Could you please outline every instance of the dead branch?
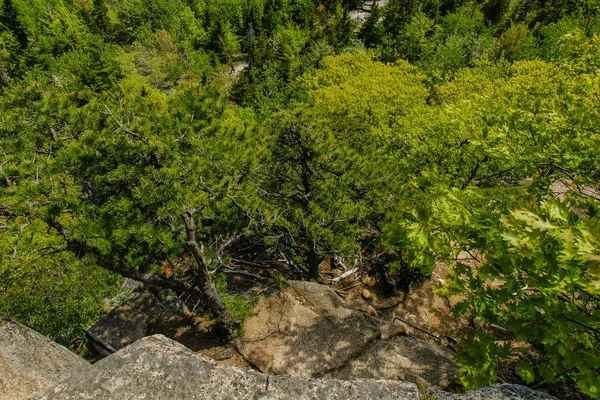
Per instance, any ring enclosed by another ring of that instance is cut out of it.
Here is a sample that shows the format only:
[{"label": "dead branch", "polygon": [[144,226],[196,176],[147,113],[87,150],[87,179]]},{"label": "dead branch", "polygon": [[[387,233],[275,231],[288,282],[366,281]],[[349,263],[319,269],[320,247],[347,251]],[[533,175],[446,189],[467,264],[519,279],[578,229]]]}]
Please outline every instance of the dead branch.
[{"label": "dead branch", "polygon": [[18,249],[18,245],[23,235],[24,231],[31,223],[31,222],[29,219],[26,223],[19,228],[19,234],[14,246],[13,253],[13,259],[16,258],[17,253]]},{"label": "dead branch", "polygon": [[[172,290],[178,292],[184,292],[197,297],[205,302],[213,316],[220,318],[222,323],[227,327],[231,334],[234,335],[237,324],[229,314],[215,290],[214,286],[208,278],[208,271],[204,269],[206,278],[198,285],[193,285],[187,282],[175,279],[167,279],[152,273],[145,273],[122,266],[121,261],[111,257],[104,257],[99,254],[97,249],[92,248],[83,242],[73,239],[68,235],[64,227],[58,221],[52,220],[47,223],[60,234],[67,243],[67,249],[80,258],[90,255],[96,256],[96,264],[100,267],[128,278],[150,285]],[[201,254],[200,260],[203,260],[203,254],[195,239],[195,224],[192,217],[193,228],[192,233],[188,232],[188,236],[192,235],[191,243],[193,248],[195,243],[196,251]]]},{"label": "dead branch", "polygon": [[87,338],[97,344],[102,348],[112,354],[113,353],[117,352],[117,350],[105,341],[101,339],[101,338],[89,331],[84,329],[83,331]]},{"label": "dead branch", "polygon": [[246,277],[262,282],[266,279],[265,278],[258,275],[243,271],[234,270],[228,269],[226,269],[222,271],[224,274],[237,275]]},{"label": "dead branch", "polygon": [[347,271],[338,277],[333,279],[332,282],[333,283],[335,284],[345,279],[351,275],[359,271],[359,269],[360,268],[356,267],[352,269]]},{"label": "dead branch", "polygon": [[247,261],[236,259],[235,259],[230,260],[235,263],[251,266],[261,268],[270,268],[267,266],[263,265]]}]

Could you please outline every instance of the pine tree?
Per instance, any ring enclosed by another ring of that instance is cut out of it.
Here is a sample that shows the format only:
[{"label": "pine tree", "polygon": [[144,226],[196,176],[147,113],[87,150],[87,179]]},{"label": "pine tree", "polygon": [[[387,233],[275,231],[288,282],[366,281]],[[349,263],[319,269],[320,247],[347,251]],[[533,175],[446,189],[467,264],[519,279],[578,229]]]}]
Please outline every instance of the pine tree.
[{"label": "pine tree", "polygon": [[372,10],[370,14],[361,28],[359,36],[363,41],[366,47],[374,47],[381,42],[383,35],[383,27],[379,20],[382,18],[382,12],[377,3],[374,3]]}]

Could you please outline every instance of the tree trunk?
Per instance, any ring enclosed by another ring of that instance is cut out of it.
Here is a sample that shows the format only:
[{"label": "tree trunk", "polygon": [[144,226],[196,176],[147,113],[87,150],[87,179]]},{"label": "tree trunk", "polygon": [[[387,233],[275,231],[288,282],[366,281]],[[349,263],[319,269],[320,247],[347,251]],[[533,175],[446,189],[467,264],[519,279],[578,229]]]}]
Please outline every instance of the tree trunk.
[{"label": "tree trunk", "polygon": [[186,210],[182,215],[186,228],[187,237],[186,244],[193,256],[197,264],[196,275],[196,281],[201,293],[200,298],[206,305],[211,313],[221,321],[228,331],[230,336],[234,337],[239,326],[239,322],[234,320],[216,290],[214,285],[210,280],[207,262],[202,247],[199,246],[195,236],[197,228],[194,218],[195,210]]},{"label": "tree trunk", "polygon": [[316,249],[315,241],[311,239],[309,241],[308,255],[307,259],[309,274],[309,279],[318,281],[319,275],[319,266],[322,260],[322,258],[317,254]]}]

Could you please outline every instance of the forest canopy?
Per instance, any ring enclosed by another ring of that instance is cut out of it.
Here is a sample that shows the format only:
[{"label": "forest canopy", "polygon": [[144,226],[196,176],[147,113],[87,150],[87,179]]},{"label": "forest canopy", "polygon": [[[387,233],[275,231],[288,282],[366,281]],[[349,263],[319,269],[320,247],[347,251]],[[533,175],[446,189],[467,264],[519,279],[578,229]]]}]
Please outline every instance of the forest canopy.
[{"label": "forest canopy", "polygon": [[[356,0],[0,0],[0,310],[67,346],[105,311],[105,300],[115,295],[124,276],[195,296],[234,333],[240,322],[230,311],[231,299],[217,295],[209,278],[236,271],[249,255],[287,278],[319,280],[319,264],[328,257],[395,274],[408,287],[411,277],[429,278],[437,261],[452,267],[439,293],[462,298],[453,311],[511,331],[511,337],[501,342],[485,334],[461,339],[460,382],[467,390],[498,382],[497,363],[517,355],[511,344],[522,341],[534,347],[538,358],[521,358],[516,371],[524,383],[532,386],[567,382],[589,397],[600,398],[600,96],[600,3],[596,0],[393,0],[375,4],[364,22],[358,23],[350,11],[363,7]],[[274,279],[266,268],[259,278]]]}]

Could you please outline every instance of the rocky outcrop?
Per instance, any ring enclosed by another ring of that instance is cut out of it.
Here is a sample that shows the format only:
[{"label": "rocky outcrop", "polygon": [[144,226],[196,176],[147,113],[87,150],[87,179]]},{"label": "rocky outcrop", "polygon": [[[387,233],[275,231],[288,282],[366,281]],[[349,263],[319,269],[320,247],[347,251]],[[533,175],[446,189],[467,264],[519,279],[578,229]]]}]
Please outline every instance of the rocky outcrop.
[{"label": "rocky outcrop", "polygon": [[[247,360],[264,373],[279,375],[290,375],[308,378],[357,379],[378,379],[399,380],[422,383],[431,388],[445,389],[451,386],[458,372],[450,351],[434,344],[409,337],[394,337],[405,332],[404,326],[383,321],[348,304],[328,286],[309,282],[290,281],[288,287],[262,298],[245,325],[245,335],[239,348]],[[134,290],[128,299],[95,324],[89,331],[116,349],[121,349],[144,337],[156,334],[163,334],[196,351],[204,349],[198,342],[204,342],[200,327],[183,312],[183,306],[177,297],[170,291],[151,289],[140,286]],[[107,352],[91,340],[90,345],[94,351],[106,356]]]},{"label": "rocky outcrop", "polygon": [[369,381],[358,384],[346,381],[333,381],[311,380],[294,377],[271,376],[230,366],[220,366],[213,361],[197,354],[177,343],[160,335],[143,339],[121,351],[96,363],[93,369],[77,375],[49,390],[44,394],[33,398],[41,400],[59,399],[63,400],[87,398],[100,400],[105,399],[159,399],[163,400],[176,399],[355,399],[393,398],[400,400],[417,398],[417,388],[410,383]]},{"label": "rocky outcrop", "polygon": [[[359,400],[383,399],[408,400],[423,398],[424,393],[419,390],[415,384],[397,381],[371,380],[347,381],[311,379],[296,377],[267,375],[226,365],[220,365],[160,335],[143,339],[95,364],[92,368],[81,372],[32,399],[40,400],[108,399],[115,400],[159,399],[164,400],[187,399],[197,400],[246,399],[250,400],[285,399],[347,399]],[[552,399],[548,396],[517,386],[500,386],[461,395],[454,395],[443,392],[431,392],[427,395],[442,400],[489,400]]]},{"label": "rocky outcrop", "polygon": [[406,336],[397,336],[405,331],[403,327],[385,322],[350,307],[328,286],[307,282],[290,281],[288,287],[261,300],[245,325],[245,336],[242,342],[242,353],[264,373],[299,376],[309,378],[402,380],[422,383],[431,388],[447,388],[452,384],[458,374],[458,368],[453,361],[451,352],[437,345]]},{"label": "rocky outcrop", "polygon": [[51,341],[47,338],[24,326],[5,317],[0,314],[0,399],[13,400],[25,399],[67,378],[75,373],[87,370],[90,366],[87,362],[65,348]]},{"label": "rocky outcrop", "polygon": [[379,337],[380,331],[376,320],[366,314],[348,308],[336,294],[326,286],[307,282],[290,282],[290,286],[270,296],[262,298],[254,309],[253,314],[245,323],[245,336],[243,340],[243,350],[246,357],[264,373],[291,375],[305,377],[314,377],[340,366],[347,360],[359,355]]}]

